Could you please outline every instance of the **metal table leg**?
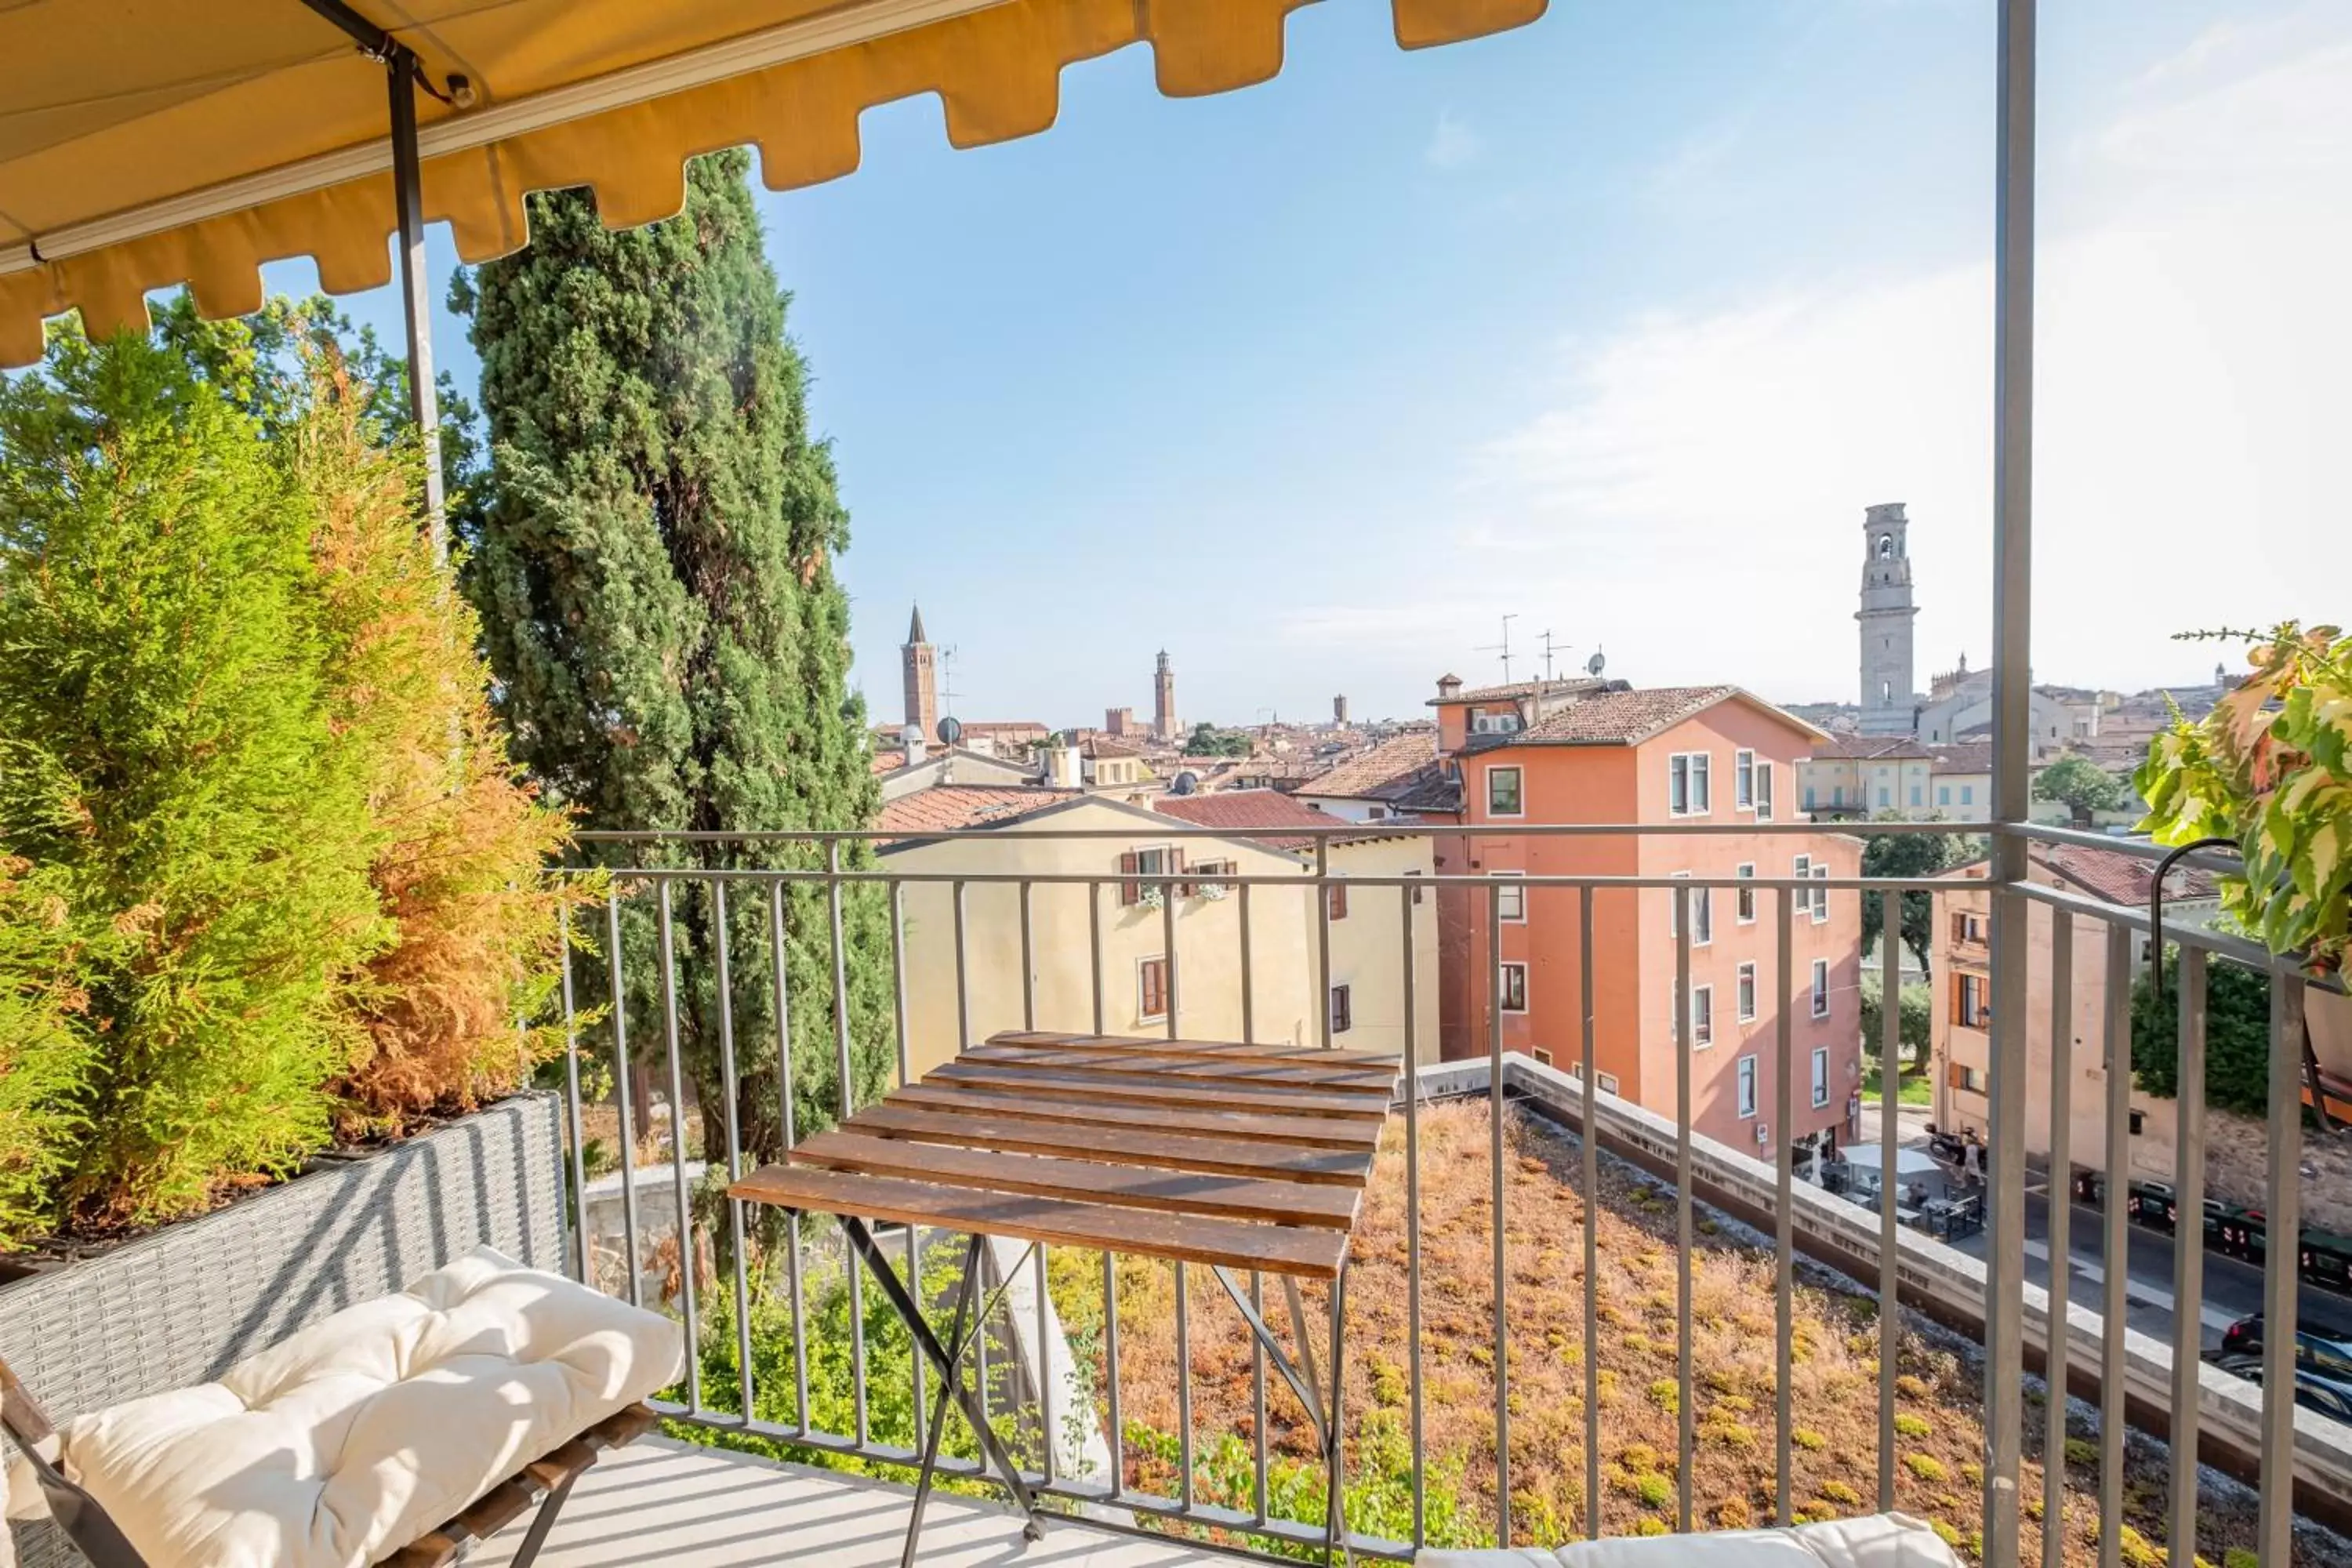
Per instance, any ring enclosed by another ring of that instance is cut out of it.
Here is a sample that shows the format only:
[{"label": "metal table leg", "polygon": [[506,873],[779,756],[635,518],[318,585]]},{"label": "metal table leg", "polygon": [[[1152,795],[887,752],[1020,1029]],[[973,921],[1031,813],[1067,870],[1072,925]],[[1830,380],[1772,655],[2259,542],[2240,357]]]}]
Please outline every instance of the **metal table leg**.
[{"label": "metal table leg", "polygon": [[[927,1434],[914,1508],[901,1558],[901,1568],[911,1568],[936,1466],[948,1403],[951,1398],[973,1430],[985,1462],[1027,1517],[1023,1534],[1027,1541],[1042,1540],[1042,1511],[1017,1463],[994,1433],[975,1394],[963,1388],[959,1371],[966,1355],[980,1340],[992,1300],[982,1295],[978,1279],[986,1244],[980,1235],[970,1237],[948,1343],[942,1345],[924,1317],[918,1295],[898,1274],[861,1219],[841,1215],[840,1222],[854,1251],[865,1261],[892,1307],[907,1325],[916,1346],[940,1373],[939,1406]],[[966,1314],[976,1296],[982,1302],[967,1326]]]},{"label": "metal table leg", "polygon": [[1348,1265],[1343,1261],[1330,1290],[1328,1323],[1328,1401],[1327,1405],[1296,1280],[1284,1279],[1298,1353],[1294,1359],[1275,1338],[1245,1289],[1229,1269],[1217,1266],[1211,1270],[1230,1297],[1266,1356],[1310,1416],[1327,1473],[1326,1562],[1352,1563],[1352,1550],[1348,1541],[1344,1517],[1344,1436],[1343,1412],[1345,1291]]}]

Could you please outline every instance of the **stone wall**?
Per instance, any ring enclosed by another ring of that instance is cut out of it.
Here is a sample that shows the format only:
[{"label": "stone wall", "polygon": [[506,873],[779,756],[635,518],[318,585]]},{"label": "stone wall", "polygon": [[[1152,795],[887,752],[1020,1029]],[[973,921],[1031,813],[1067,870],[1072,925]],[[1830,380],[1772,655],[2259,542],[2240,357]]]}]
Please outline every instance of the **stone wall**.
[{"label": "stone wall", "polygon": [[[2267,1122],[2260,1119],[2208,1109],[2206,1174],[2209,1194],[2252,1209],[2264,1206],[2268,1178]],[[2306,1127],[2302,1148],[2302,1201],[2305,1223],[2341,1234],[2352,1235],[2352,1133],[2320,1133]]]}]

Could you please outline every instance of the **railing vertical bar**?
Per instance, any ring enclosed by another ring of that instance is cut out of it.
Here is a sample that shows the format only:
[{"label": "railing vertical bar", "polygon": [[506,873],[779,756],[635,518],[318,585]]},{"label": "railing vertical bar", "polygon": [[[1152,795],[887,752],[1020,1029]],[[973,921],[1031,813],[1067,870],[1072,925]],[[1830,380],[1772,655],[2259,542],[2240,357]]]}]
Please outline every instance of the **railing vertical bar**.
[{"label": "railing vertical bar", "polygon": [[1192,1504],[1194,1459],[1188,1274],[1187,1266],[1180,1259],[1174,1263],[1174,1316],[1176,1341],[1179,1455],[1178,1499],[1181,1506],[1189,1509]]},{"label": "railing vertical bar", "polygon": [[1181,1001],[1177,928],[1177,910],[1181,884],[1172,880],[1163,883],[1161,919],[1166,983],[1165,1009],[1165,1031],[1167,1037],[1172,1040],[1181,1038]]},{"label": "railing vertical bar", "polygon": [[559,906],[559,956],[561,963],[561,988],[566,1058],[565,1095],[576,1261],[580,1281],[593,1287],[587,1203],[583,1114],[578,1060],[578,1041],[571,944],[572,920],[569,902]]},{"label": "railing vertical bar", "polygon": [[[898,1084],[903,1088],[911,1080],[910,1008],[905,946],[904,883],[894,879],[887,884],[887,901],[890,928]],[[918,1346],[908,1345],[914,1446],[919,1452],[924,1447],[929,1414],[927,1409],[926,1359]],[[909,1225],[905,1227],[907,1279],[920,1299],[920,1226]]]},{"label": "railing vertical bar", "polygon": [[1034,883],[1024,879],[1018,887],[1022,973],[1023,1028],[1034,1032],[1036,1027],[1036,1002],[1033,903]]},{"label": "railing vertical bar", "polygon": [[2071,1100],[2074,1071],[2073,915],[2053,910],[2051,949],[2051,1080],[2048,1098],[2049,1145],[2046,1238],[2049,1254],[2045,1342],[2045,1403],[2043,1414],[2042,1568],[2064,1568],[2065,1447],[2069,1379],[2072,1212]]},{"label": "railing vertical bar", "polygon": [[[1318,837],[1315,841],[1315,869],[1318,930],[1317,974],[1320,1016],[1320,1044],[1327,1049],[1334,1046],[1330,1001],[1330,887],[1328,837]],[[1493,1088],[1499,1099],[1500,1082],[1497,1078]]]},{"label": "railing vertical bar", "polygon": [[[1775,1391],[1776,1396],[1775,1523],[1784,1528],[1791,1523],[1793,1399],[1793,1276],[1792,1193],[1794,1091],[1793,892],[1784,889],[1777,900],[1774,1124],[1778,1139],[1775,1284]],[[1882,1114],[1886,1114],[1882,1086]],[[1816,1175],[1821,1155],[1816,1152]]]},{"label": "railing vertical bar", "polygon": [[1594,888],[1579,889],[1579,959],[1582,1102],[1580,1134],[1583,1254],[1583,1329],[1585,1445],[1585,1521],[1587,1539],[1598,1540],[1601,1533],[1600,1347],[1598,1342],[1598,1235],[1599,1224],[1596,1029],[1597,1008],[1594,994]]},{"label": "railing vertical bar", "polygon": [[[711,884],[714,908],[715,946],[728,1173],[730,1186],[742,1178],[740,1090],[733,1030],[730,917],[725,880],[714,879]],[[728,1209],[738,1361],[738,1384],[742,1413],[747,1424],[754,1417],[756,1405],[751,1326],[751,1310],[742,1200],[729,1196]]]},{"label": "railing vertical bar", "polygon": [[1114,1254],[1107,1250],[1101,1256],[1103,1284],[1105,1359],[1111,1473],[1108,1490],[1114,1500],[1124,1489],[1124,1465],[1125,1441],[1121,1403],[1117,1276]]},{"label": "railing vertical bar", "polygon": [[686,1332],[688,1411],[698,1415],[702,1408],[693,1215],[685,1172],[686,1152],[685,1107],[676,984],[671,878],[657,878],[659,962],[670,1106],[670,1163],[676,1214],[680,1295]]},{"label": "railing vertical bar", "polygon": [[[852,1055],[839,839],[825,840],[827,911],[840,1121],[846,1122],[855,1113],[855,1079]],[[863,1321],[863,1277],[845,1228],[842,1233],[844,1268],[849,1293],[855,1436],[860,1447],[869,1440],[866,1346]]]},{"label": "railing vertical bar", "polygon": [[1254,953],[1252,936],[1252,884],[1243,883],[1238,888],[1239,976],[1242,1037],[1244,1044],[1255,1043]]},{"label": "railing vertical bar", "polygon": [[[1502,1010],[1504,996],[1500,933],[1501,889],[1498,882],[1487,890],[1487,942],[1489,956],[1489,1069],[1491,1196],[1494,1400],[1496,1449],[1496,1545],[1507,1550],[1511,1542],[1511,1510],[1509,1479],[1509,1415],[1507,1400],[1507,1235],[1506,1215],[1504,1030]],[[1322,901],[1318,910],[1328,921],[1328,901]],[[1325,1007],[1326,1041],[1328,1045],[1328,1008]],[[1318,901],[1328,898],[1318,889]]]},{"label": "railing vertical bar", "polygon": [[1049,1317],[1047,1247],[1042,1241],[1033,1248],[1035,1352],[1031,1363],[1035,1376],[1042,1441],[1042,1473],[1049,1482],[1056,1474],[1054,1383],[1051,1356],[1048,1352],[1050,1326]]},{"label": "railing vertical bar", "polygon": [[2287,1568],[2292,1554],[2296,1339],[2288,1330],[2299,1321],[2298,1286],[2305,993],[2303,980],[2289,960],[2275,961],[2272,972],[2267,1109],[2269,1172],[2263,1273],[2264,1332],[2257,1546],[2264,1568]]},{"label": "railing vertical bar", "polygon": [[1674,903],[1675,944],[1675,1046],[1676,1074],[1675,1224],[1678,1258],[1676,1308],[1677,1455],[1677,1530],[1686,1534],[1693,1530],[1693,1495],[1696,1452],[1693,1323],[1693,1114],[1691,985],[1692,934],[1689,889],[1678,886],[1670,891]]},{"label": "railing vertical bar", "polygon": [[[779,1107],[783,1146],[787,1152],[796,1145],[797,1135],[791,1029],[784,881],[772,879],[769,883],[770,957],[777,1041]],[[810,1428],[801,1218],[798,1211],[789,1211],[785,1216],[788,1235],[787,1285],[792,1322],[795,1390],[794,1428],[804,1435]]]},{"label": "railing vertical bar", "polygon": [[1091,1028],[1099,1037],[1105,1032],[1105,994],[1103,979],[1103,937],[1100,903],[1101,883],[1090,880],[1087,885],[1090,945]]},{"label": "railing vertical bar", "polygon": [[1417,1550],[1425,1544],[1424,1439],[1420,1274],[1419,1106],[1416,950],[1413,908],[1414,889],[1399,889],[1402,938],[1402,1031],[1405,1123],[1409,1436],[1412,1521],[1412,1543]]},{"label": "railing vertical bar", "polygon": [[973,1044],[971,1021],[969,962],[967,941],[967,883],[957,879],[951,886],[952,918],[951,921],[958,1053],[971,1049]]},{"label": "railing vertical bar", "polygon": [[[2171,1459],[2170,1520],[2167,1545],[2172,1562],[2188,1564],[2194,1561],[2197,1521],[2199,1457],[2198,1423],[2202,1348],[2204,1160],[2208,953],[2200,947],[2183,948],[2179,967],[2176,1211],[2175,1233],[2173,1384],[2168,1439]],[[2150,942],[2161,944],[2161,931],[2150,933]]]},{"label": "railing vertical bar", "polygon": [[633,1081],[627,1042],[627,1003],[618,885],[617,879],[607,892],[607,964],[612,1009],[624,1236],[627,1292],[633,1305],[642,1306],[641,1258],[635,1178],[635,1131]]},{"label": "railing vertical bar", "polygon": [[[2126,1344],[2128,1264],[2126,1214],[2129,1177],[2127,1143],[2130,1083],[2129,986],[2131,976],[2130,931],[2119,923],[2108,922],[2105,959],[2103,1068],[2105,1075],[2102,1267],[2104,1270],[2101,1356],[2099,1520],[2122,1521],[2126,1424]],[[2099,1568],[2117,1568],[2121,1562],[2120,1530],[2103,1527],[2098,1542]]]},{"label": "railing vertical bar", "polygon": [[1878,1495],[1881,1512],[1892,1510],[1895,1500],[1895,1434],[1894,1423],[1901,1333],[1897,1216],[1900,1080],[1903,1052],[1900,1033],[1901,893],[1881,893],[1881,1036],[1877,1045],[1880,1062],[1880,1121],[1878,1406]]},{"label": "railing vertical bar", "polygon": [[[1253,1332],[1253,1440],[1254,1457],[1252,1508],[1254,1521],[1263,1525],[1267,1516],[1268,1446],[1266,1431],[1267,1414],[1265,1351],[1256,1335]],[[1250,1277],[1250,1304],[1260,1322],[1265,1322],[1262,1271],[1253,1271]]]}]

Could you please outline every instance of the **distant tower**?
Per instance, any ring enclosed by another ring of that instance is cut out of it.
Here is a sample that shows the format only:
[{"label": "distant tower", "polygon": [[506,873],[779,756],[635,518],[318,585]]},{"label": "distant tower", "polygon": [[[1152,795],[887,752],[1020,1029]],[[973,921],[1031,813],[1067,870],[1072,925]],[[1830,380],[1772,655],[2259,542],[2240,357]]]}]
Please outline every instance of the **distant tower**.
[{"label": "distant tower", "polygon": [[927,740],[934,735],[939,714],[936,678],[936,651],[927,639],[919,605],[913,610],[908,642],[902,649],[906,725],[916,727]]},{"label": "distant tower", "polygon": [[1179,738],[1174,690],[1174,679],[1168,653],[1163,649],[1158,654],[1154,681],[1154,736],[1164,742],[1173,742]]},{"label": "distant tower", "polygon": [[1910,735],[1915,731],[1917,700],[1914,689],[1914,604],[1911,563],[1907,552],[1907,522],[1904,502],[1868,506],[1865,514],[1865,561],[1857,618],[1860,631],[1860,731],[1866,735]]},{"label": "distant tower", "polygon": [[1342,694],[1335,696],[1333,702],[1334,724],[1343,727],[1349,723],[1348,698]]}]

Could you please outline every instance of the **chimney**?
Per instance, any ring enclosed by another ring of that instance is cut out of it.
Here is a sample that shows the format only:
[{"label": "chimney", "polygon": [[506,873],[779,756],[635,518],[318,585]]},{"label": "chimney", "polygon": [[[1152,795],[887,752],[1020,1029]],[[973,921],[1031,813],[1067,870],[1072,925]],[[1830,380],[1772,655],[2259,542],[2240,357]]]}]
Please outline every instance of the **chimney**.
[{"label": "chimney", "polygon": [[1076,789],[1082,787],[1082,763],[1080,747],[1073,744],[1049,747],[1045,752],[1046,769],[1045,783],[1053,788]]},{"label": "chimney", "polygon": [[1437,682],[1437,694],[1440,700],[1450,700],[1459,696],[1463,684],[1461,678],[1450,673],[1440,677]]},{"label": "chimney", "polygon": [[927,746],[924,733],[919,725],[910,722],[902,727],[901,742],[906,763],[910,765],[926,761]]}]

